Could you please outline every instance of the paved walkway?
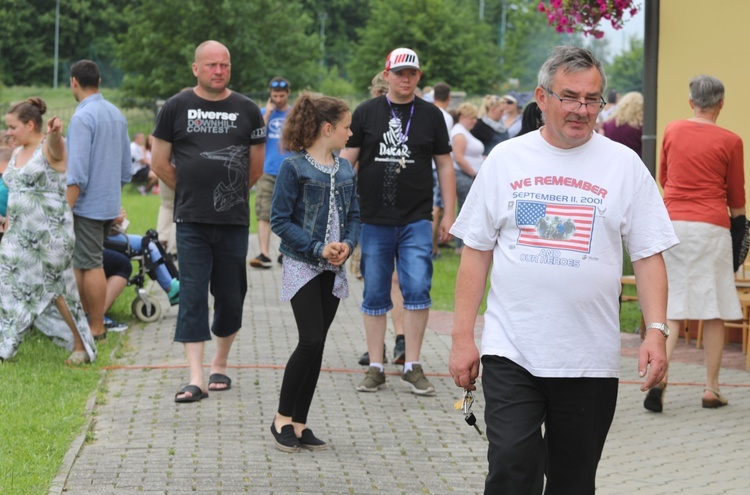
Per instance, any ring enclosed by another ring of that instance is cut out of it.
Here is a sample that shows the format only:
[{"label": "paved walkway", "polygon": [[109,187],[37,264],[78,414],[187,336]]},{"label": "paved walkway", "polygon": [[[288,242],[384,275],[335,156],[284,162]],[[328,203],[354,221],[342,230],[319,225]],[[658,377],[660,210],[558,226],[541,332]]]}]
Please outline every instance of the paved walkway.
[{"label": "paved walkway", "polygon": [[[418,494],[481,493],[486,472],[486,443],[451,406],[461,396],[447,373],[450,314],[433,312],[424,344],[423,363],[437,392],[435,397],[416,397],[399,384],[397,366],[387,365],[389,387],[373,395],[354,391],[363,371],[356,362],[365,345],[360,311],[361,284],[350,277],[352,297],[342,303],[330,332],[318,388],[309,419],[310,427],[331,446],[327,451],[287,454],[274,449],[269,428],[276,408],[283,366],[296,343],[296,327],[289,303],[279,303],[280,267],[267,270],[251,270],[243,325],[232,351],[229,374],[233,379],[232,391],[211,394],[210,398],[194,404],[174,404],[173,395],[187,379],[182,346],[172,342],[177,307],[167,310],[159,322],[131,327],[119,365],[107,373],[104,391],[96,406],[88,442],[84,433],[75,441],[49,494],[150,494]],[[704,370],[697,354],[681,342],[672,370],[664,414],[645,412],[632,351],[638,337],[624,336],[623,369],[618,409],[598,470],[599,495],[750,494],[750,375],[738,364],[744,360],[736,343],[725,353],[730,367],[722,370],[722,388],[731,405],[715,411],[700,408]],[[483,429],[483,403],[480,391],[474,408]],[[257,252],[257,240],[252,236],[250,253]],[[394,335],[389,327],[387,342],[392,343]]]}]

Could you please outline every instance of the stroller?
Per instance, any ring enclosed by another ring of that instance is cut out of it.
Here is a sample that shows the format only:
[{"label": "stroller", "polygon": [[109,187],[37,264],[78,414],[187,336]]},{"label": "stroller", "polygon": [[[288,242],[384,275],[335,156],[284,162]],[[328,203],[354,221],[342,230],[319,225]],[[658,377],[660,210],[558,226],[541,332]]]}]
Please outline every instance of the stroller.
[{"label": "stroller", "polygon": [[152,322],[157,320],[161,317],[162,309],[160,302],[152,296],[148,294],[144,288],[146,281],[146,275],[158,282],[168,295],[171,306],[179,303],[179,274],[171,254],[167,253],[158,239],[158,233],[150,228],[143,236],[132,235],[120,233],[108,236],[105,240],[104,247],[118,252],[133,260],[138,262],[138,268],[135,274],[130,277],[127,284],[135,287],[136,296],[131,305],[131,310],[136,318],[144,322]]}]

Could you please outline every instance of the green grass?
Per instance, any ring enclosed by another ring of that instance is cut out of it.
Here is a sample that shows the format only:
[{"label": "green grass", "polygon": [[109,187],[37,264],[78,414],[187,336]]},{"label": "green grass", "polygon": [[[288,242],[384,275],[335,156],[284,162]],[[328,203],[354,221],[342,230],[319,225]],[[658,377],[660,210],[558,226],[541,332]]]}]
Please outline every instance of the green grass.
[{"label": "green grass", "polygon": [[[455,281],[460,261],[460,256],[455,254],[452,247],[450,248],[441,248],[441,257],[433,262],[433,277],[431,293],[432,304],[432,308],[436,310],[453,312],[454,308],[454,303]],[[486,308],[486,302],[487,292],[489,288],[489,275],[488,278],[484,296],[479,310],[479,314],[483,314]]]},{"label": "green grass", "polygon": [[[7,109],[10,104],[35,96],[41,97],[47,105],[47,112],[44,116],[45,121],[53,115],[58,116],[63,122],[63,132],[65,133],[70,119],[78,103],[75,99],[70,88],[66,86],[54,89],[46,87],[13,86],[15,87],[3,87],[0,93],[0,106]],[[131,136],[135,132],[152,133],[155,115],[152,104],[148,102],[142,102],[142,106],[137,108],[124,108],[120,90],[102,87],[101,93],[106,99],[119,107],[128,121],[128,129]]]},{"label": "green grass", "polygon": [[[13,360],[0,365],[0,382],[4,386],[0,401],[0,495],[45,495],[71,443],[90,419],[85,410],[86,403],[96,389],[104,367],[111,364],[113,349],[122,341],[123,347],[128,343],[123,334],[111,334],[104,345],[99,345],[99,357],[94,364],[77,367],[66,366],[63,362],[68,353],[34,330],[27,337]],[[455,280],[459,259],[450,249],[442,249],[442,257],[434,263],[432,298],[434,310],[453,311]],[[130,233],[143,234],[150,228],[155,228],[160,199],[158,195],[140,196],[133,186],[125,186],[121,203],[128,213]],[[0,103],[15,101],[34,95],[42,96],[51,110],[75,107],[75,102],[68,88],[3,88]],[[133,288],[127,287],[115,302],[109,314],[112,318],[133,325],[141,324],[132,316],[130,305],[134,297]],[[636,303],[625,303],[622,308],[621,329],[632,333],[640,323],[640,312]],[[143,112],[129,111],[124,112],[129,119],[130,130],[150,131],[148,119],[143,119]],[[105,90],[104,96],[117,103],[117,91]],[[250,232],[257,233],[257,221],[252,213]],[[632,267],[626,258],[625,273],[632,274]],[[251,192],[251,212],[254,212],[254,192]],[[483,300],[480,313],[484,312],[486,304]],[[634,286],[625,288],[634,292]]]},{"label": "green grass", "polygon": [[121,336],[109,337],[105,345],[99,347],[99,358],[94,365],[68,366],[62,364],[69,352],[56,346],[46,337],[38,332],[32,332],[19,348],[18,355],[13,359],[0,365],[0,380],[3,384],[3,392],[0,396],[0,409],[2,416],[0,429],[0,494],[46,494],[71,443],[89,419],[85,411],[85,405],[98,383],[101,375],[100,369],[110,362],[109,356]]},{"label": "green grass", "polygon": [[[24,100],[29,97],[36,96],[41,97],[47,105],[48,109],[63,108],[71,106],[75,107],[77,104],[69,87],[59,87],[55,89],[48,87],[20,86],[14,86],[12,87],[4,87],[0,93],[0,99],[3,103],[8,104]],[[118,94],[117,90],[102,90],[103,94],[109,99]]]},{"label": "green grass", "polygon": [[[90,418],[85,411],[85,405],[96,389],[102,374],[102,367],[111,364],[113,350],[124,336],[116,333],[110,334],[105,344],[99,346],[98,360],[93,364],[75,367],[63,364],[68,353],[39,332],[32,331],[19,348],[18,356],[0,365],[0,382],[4,385],[0,398],[0,494],[27,495],[46,494],[70,445]],[[123,203],[131,222],[129,230],[133,233],[143,233],[149,228],[155,228],[159,202],[158,195],[141,196],[129,185],[123,192]],[[132,325],[141,324],[131,315],[130,304],[135,296],[132,288],[126,288],[114,304],[109,314],[116,320],[125,321]]]},{"label": "green grass", "polygon": [[99,345],[99,357],[93,365],[68,366],[63,363],[69,352],[56,346],[46,337],[39,332],[33,331],[22,344],[16,357],[0,365],[0,383],[4,384],[0,399],[0,494],[26,495],[47,494],[52,480],[59,470],[61,462],[71,443],[89,419],[84,406],[100,380],[102,367],[110,364],[110,355],[121,338],[120,333],[109,337],[104,345]]}]

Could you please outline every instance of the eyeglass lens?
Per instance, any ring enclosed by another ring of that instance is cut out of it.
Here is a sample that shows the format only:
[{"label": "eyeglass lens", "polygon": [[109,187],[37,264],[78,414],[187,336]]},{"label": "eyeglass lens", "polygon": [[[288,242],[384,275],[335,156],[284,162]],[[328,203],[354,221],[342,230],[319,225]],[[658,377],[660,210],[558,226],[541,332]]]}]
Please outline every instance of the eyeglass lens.
[{"label": "eyeglass lens", "polygon": [[575,112],[579,110],[581,106],[585,106],[587,112],[592,114],[599,113],[601,110],[603,105],[603,101],[589,102],[583,103],[575,99],[563,98],[560,97],[553,92],[549,92],[560,101],[562,110],[571,112]]},{"label": "eyeglass lens", "polygon": [[583,103],[575,100],[563,99],[562,98],[561,102],[563,109],[567,111],[575,112],[579,110],[581,106],[585,106],[587,113],[598,113],[601,109],[601,102],[591,102]]}]

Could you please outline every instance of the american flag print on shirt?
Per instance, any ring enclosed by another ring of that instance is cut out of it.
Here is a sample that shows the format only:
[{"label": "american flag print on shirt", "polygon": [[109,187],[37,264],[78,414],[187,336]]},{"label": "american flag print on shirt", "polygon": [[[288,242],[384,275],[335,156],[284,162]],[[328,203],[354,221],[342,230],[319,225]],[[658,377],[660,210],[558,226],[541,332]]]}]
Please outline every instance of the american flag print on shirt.
[{"label": "american flag print on shirt", "polygon": [[567,250],[588,253],[590,249],[593,224],[596,211],[595,206],[588,206],[522,201],[518,201],[516,205],[516,222],[520,232],[517,245]]}]

